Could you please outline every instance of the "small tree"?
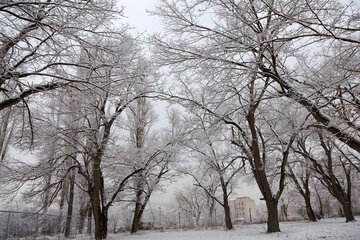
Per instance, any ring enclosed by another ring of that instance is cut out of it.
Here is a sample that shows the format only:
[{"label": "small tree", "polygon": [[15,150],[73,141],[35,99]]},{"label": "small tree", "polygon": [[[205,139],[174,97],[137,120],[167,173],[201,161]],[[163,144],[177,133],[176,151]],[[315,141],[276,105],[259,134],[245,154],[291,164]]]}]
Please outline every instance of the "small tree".
[{"label": "small tree", "polygon": [[206,199],[202,191],[196,187],[194,187],[182,192],[180,191],[176,193],[176,200],[180,209],[184,212],[190,215],[193,220],[195,220],[195,221],[191,223],[195,224],[195,226],[199,226],[200,222],[200,218],[203,211],[206,203]]}]

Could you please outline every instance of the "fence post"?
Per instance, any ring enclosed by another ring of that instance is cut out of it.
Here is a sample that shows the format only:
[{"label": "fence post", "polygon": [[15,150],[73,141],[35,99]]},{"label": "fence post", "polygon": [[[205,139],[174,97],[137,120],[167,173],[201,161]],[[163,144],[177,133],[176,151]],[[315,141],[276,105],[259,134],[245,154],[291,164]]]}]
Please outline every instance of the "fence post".
[{"label": "fence post", "polygon": [[9,238],[8,237],[8,231],[10,219],[11,212],[8,212],[7,224],[6,229],[5,239]]}]

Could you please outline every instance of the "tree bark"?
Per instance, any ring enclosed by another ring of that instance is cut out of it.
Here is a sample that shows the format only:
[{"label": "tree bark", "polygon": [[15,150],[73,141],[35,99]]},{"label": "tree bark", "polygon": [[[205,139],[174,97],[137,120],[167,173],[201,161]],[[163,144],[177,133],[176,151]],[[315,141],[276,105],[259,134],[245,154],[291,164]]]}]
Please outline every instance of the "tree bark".
[{"label": "tree bark", "polygon": [[198,227],[199,226],[201,213],[198,213],[196,216],[195,225]]},{"label": "tree bark", "polygon": [[90,207],[88,202],[83,203],[80,207],[79,215],[79,220],[77,228],[78,233],[81,234],[83,233],[84,226],[85,224],[85,220],[89,210],[89,206]]},{"label": "tree bark", "polygon": [[351,222],[355,221],[355,220],[351,207],[350,203],[345,201],[340,201],[340,202],[342,206],[344,216],[345,214],[346,222]]},{"label": "tree bark", "polygon": [[317,189],[315,187],[315,191],[318,199],[319,205],[319,213],[317,217],[319,219],[320,219],[324,218],[323,207],[323,205],[321,197]]},{"label": "tree bark", "polygon": [[95,239],[98,240],[106,239],[107,233],[107,210],[104,204],[104,197],[103,187],[104,187],[103,183],[103,179],[101,169],[101,163],[102,149],[98,149],[95,157],[94,155],[93,174],[93,187],[90,182],[89,190],[90,188],[89,192],[94,219],[95,225]]},{"label": "tree bark", "polygon": [[228,204],[224,204],[225,220],[226,227],[228,230],[232,230],[233,228],[233,227],[230,214],[230,209]]},{"label": "tree bark", "polygon": [[107,211],[103,212],[100,205],[100,202],[96,200],[96,197],[93,197],[91,203],[92,201],[92,207],[95,225],[95,239],[98,240],[106,239],[107,235]]},{"label": "tree bark", "polygon": [[[147,204],[151,196],[153,190],[151,189],[149,189],[149,191],[146,195],[143,202],[138,205],[140,206],[135,206],[135,208],[133,224],[131,231],[131,233],[134,233],[138,230],[140,229],[140,222],[142,215],[145,210]],[[135,219],[136,217],[136,221],[135,223]],[[136,225],[134,228],[134,224]],[[139,200],[141,200],[140,197]],[[138,203],[137,201],[136,204]],[[160,179],[159,177],[158,179]],[[134,232],[133,231],[134,229]]]},{"label": "tree bark", "polygon": [[273,199],[269,199],[271,200],[266,200],[266,203],[268,215],[267,228],[268,226],[267,232],[271,233],[276,232],[280,232],[279,222],[278,217],[278,208],[277,210],[278,205],[278,201]]},{"label": "tree bark", "polygon": [[220,177],[223,193],[223,205],[225,216],[225,223],[226,227],[228,230],[232,230],[233,228],[233,227],[231,219],[230,209],[228,201],[228,198],[227,187],[224,183],[223,179],[221,178]]},{"label": "tree bark", "polygon": [[214,225],[213,217],[214,213],[215,206],[215,202],[212,198],[208,198],[208,201],[210,201],[209,205],[208,220],[208,225],[209,227],[213,227]]},{"label": "tree bark", "polygon": [[88,206],[87,221],[87,234],[90,235],[91,235],[92,231],[92,210],[91,205]]},{"label": "tree bark", "polygon": [[67,239],[70,235],[71,231],[71,227],[73,211],[74,193],[75,175],[76,174],[75,169],[72,169],[71,171],[71,175],[69,185],[70,185],[69,194],[68,206],[67,213],[67,217],[66,222],[65,233],[64,235]]},{"label": "tree bark", "polygon": [[[107,225],[108,221],[107,217],[107,213],[104,213],[106,214],[97,211],[93,211],[94,215],[95,225],[95,239],[98,240],[106,239],[107,235]],[[96,214],[96,218],[95,216]]]},{"label": "tree bark", "polygon": [[304,197],[306,209],[307,214],[308,218],[308,220],[312,222],[316,222],[317,221],[316,218],[315,214],[311,205],[310,194],[306,194]]},{"label": "tree bark", "polygon": [[63,185],[61,191],[59,207],[59,211],[60,213],[58,219],[57,232],[60,233],[61,233],[63,229],[62,228],[62,218],[63,210],[65,202],[65,197],[67,196],[68,192],[68,179],[65,179],[63,183]]},{"label": "tree bark", "polygon": [[137,232],[139,230],[139,226],[142,213],[141,208],[140,197],[143,191],[139,190],[137,192],[137,200],[135,204],[135,207],[133,220],[132,224],[131,231],[132,234]]}]

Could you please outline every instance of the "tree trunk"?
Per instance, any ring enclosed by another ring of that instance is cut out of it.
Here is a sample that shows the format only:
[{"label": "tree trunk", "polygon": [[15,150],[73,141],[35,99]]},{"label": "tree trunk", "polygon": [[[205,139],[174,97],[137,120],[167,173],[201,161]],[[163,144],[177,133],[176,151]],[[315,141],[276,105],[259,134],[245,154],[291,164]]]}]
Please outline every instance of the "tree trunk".
[{"label": "tree trunk", "polygon": [[208,225],[209,227],[213,227],[214,226],[213,217],[213,216],[215,205],[213,202],[211,202],[209,207],[208,218]]},{"label": "tree trunk", "polygon": [[64,204],[64,199],[62,195],[61,196],[59,206],[59,211],[60,213],[58,217],[57,229],[57,233],[61,233],[62,229],[62,212]]},{"label": "tree trunk", "polygon": [[278,217],[278,208],[277,210],[278,201],[273,199],[269,199],[271,200],[266,200],[267,212],[268,214],[267,229],[268,227],[267,232],[271,233],[276,232],[280,232],[279,222]]},{"label": "tree trunk", "polygon": [[[251,146],[251,150],[253,158],[253,162],[251,162],[251,158],[249,159],[252,166],[255,179],[260,190],[265,199],[267,207],[268,218],[267,225],[269,233],[276,232],[280,232],[278,214],[278,208],[277,210],[278,201],[285,186],[284,182],[285,180],[285,169],[281,168],[279,187],[278,193],[277,193],[275,199],[273,196],[270,184],[269,184],[265,170],[266,166],[265,159],[262,158],[260,152],[257,129],[255,123],[255,113],[256,107],[253,105],[251,105],[247,118],[252,137]],[[286,166],[287,156],[286,157],[283,156],[282,166]]]},{"label": "tree trunk", "polygon": [[71,226],[73,211],[74,193],[74,189],[75,173],[76,175],[75,169],[72,169],[71,172],[70,182],[69,185],[70,185],[69,194],[68,206],[66,223],[65,232],[65,236],[67,239],[70,235],[71,231]]},{"label": "tree trunk", "polygon": [[93,173],[93,186],[89,192],[94,219],[95,225],[95,239],[98,240],[106,239],[107,233],[107,210],[104,204],[103,181],[101,169],[101,160],[102,152],[100,148],[94,158]]},{"label": "tree trunk", "polygon": [[[98,240],[106,239],[107,235],[107,223],[108,219],[107,218],[107,214],[101,214],[97,213],[96,215],[97,217],[94,217],[95,223],[95,239]],[[95,216],[95,212],[94,215]]]},{"label": "tree trunk", "polygon": [[79,215],[79,220],[77,228],[79,234],[82,234],[83,232],[84,227],[85,223],[85,220],[89,210],[89,204],[90,203],[87,202],[83,203],[80,207]]},{"label": "tree trunk", "polygon": [[[134,215],[132,224],[131,233],[131,234],[135,233],[139,230],[139,226],[142,213],[141,215],[140,211],[141,213],[141,204],[140,202],[136,202],[135,205]],[[140,193],[141,195],[141,191],[139,191]]]},{"label": "tree trunk", "polygon": [[351,207],[351,205],[346,202],[341,202],[343,210],[343,214],[345,215],[346,221],[347,222],[351,222],[355,221],[355,220]]},{"label": "tree trunk", "polygon": [[[44,204],[43,212],[45,215],[48,211],[49,202],[50,196],[50,186],[52,178],[52,176],[51,169],[47,174],[45,180],[45,188],[44,197],[44,201],[43,206]],[[50,169],[52,168],[52,165],[50,165]],[[49,160],[49,162],[52,162],[52,160]]]},{"label": "tree trunk", "polygon": [[91,202],[94,219],[95,227],[95,239],[97,240],[101,240],[106,239],[107,235],[107,212],[106,210],[102,211],[103,210],[100,204],[100,201],[97,201],[99,197],[98,195],[92,197]]},{"label": "tree trunk", "polygon": [[87,234],[90,235],[91,235],[92,231],[92,210],[91,205],[88,206],[87,221],[88,219],[87,224]]},{"label": "tree trunk", "polygon": [[225,223],[226,227],[228,230],[232,230],[233,228],[232,222],[231,219],[230,209],[229,205],[228,200],[227,186],[226,186],[222,177],[220,177],[221,185],[223,193],[223,205],[225,216]]},{"label": "tree trunk", "polygon": [[305,195],[304,197],[305,201],[306,210],[308,218],[309,221],[316,222],[316,217],[311,205],[310,197],[309,195]]},{"label": "tree trunk", "polygon": [[318,199],[319,205],[319,210],[318,219],[320,219],[324,218],[323,207],[323,205],[321,197],[316,188],[315,191]]},{"label": "tree trunk", "polygon": [[60,213],[58,218],[57,231],[59,233],[61,233],[63,229],[62,228],[62,218],[63,210],[65,202],[65,197],[67,196],[68,192],[68,182],[65,178],[61,191],[59,207],[59,211]]},{"label": "tree trunk", "polygon": [[[143,176],[139,173],[140,174],[137,174],[138,178],[136,181],[136,189],[137,187],[135,202],[135,206],[133,220],[131,230],[131,234],[136,233],[139,229],[140,222],[142,214],[142,210],[143,208],[142,204],[143,188],[144,188],[143,183]],[[139,147],[138,144],[137,147]]]},{"label": "tree trunk", "polygon": [[196,216],[195,221],[195,225],[198,227],[199,226],[201,213],[198,213]]},{"label": "tree trunk", "polygon": [[231,220],[230,209],[228,203],[227,203],[225,204],[224,204],[225,220],[226,227],[228,230],[232,230],[233,228],[232,222]]},{"label": "tree trunk", "polygon": [[15,121],[11,121],[11,112],[12,112],[11,108],[10,108],[0,113],[0,168],[1,168],[4,162],[7,153],[9,149],[10,144],[9,144],[13,134],[12,135],[15,125]]},{"label": "tree trunk", "polygon": [[107,235],[107,221],[108,221],[107,217],[107,213],[106,211],[102,212],[100,208],[100,205],[93,202],[92,204],[94,220],[95,224],[95,239],[97,240],[101,240],[106,239]]},{"label": "tree trunk", "polygon": [[280,208],[281,210],[282,219],[283,221],[287,221],[288,216],[287,211],[288,205],[286,204],[281,204]]},{"label": "tree trunk", "polygon": [[[131,231],[131,233],[133,233],[140,229],[140,222],[142,215],[145,210],[147,204],[151,196],[152,192],[152,190],[150,190],[146,195],[143,203],[140,203],[139,206],[135,206],[135,208],[133,224]],[[137,225],[134,227],[134,222]],[[135,221],[135,217],[137,221],[136,223]],[[133,228],[134,230],[134,232],[133,232]]]}]

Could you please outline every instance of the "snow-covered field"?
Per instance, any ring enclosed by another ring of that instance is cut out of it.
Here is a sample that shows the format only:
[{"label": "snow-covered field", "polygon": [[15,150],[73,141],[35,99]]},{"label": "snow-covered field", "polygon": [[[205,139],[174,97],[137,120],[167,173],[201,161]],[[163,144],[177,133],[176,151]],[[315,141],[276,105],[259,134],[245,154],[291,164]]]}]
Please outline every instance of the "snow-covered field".
[{"label": "snow-covered field", "polygon": [[335,218],[322,220],[316,223],[300,222],[293,222],[281,223],[281,233],[276,233],[270,234],[266,233],[266,225],[264,224],[245,225],[237,226],[234,231],[216,230],[200,230],[174,231],[156,232],[144,231],[134,235],[124,234],[109,235],[107,239],[136,240],[223,240],[221,239],[241,240],[319,240],[323,239],[328,240],[360,240],[360,218],[357,218],[358,222],[345,223],[345,218]]}]

